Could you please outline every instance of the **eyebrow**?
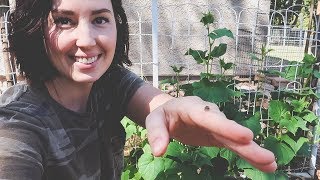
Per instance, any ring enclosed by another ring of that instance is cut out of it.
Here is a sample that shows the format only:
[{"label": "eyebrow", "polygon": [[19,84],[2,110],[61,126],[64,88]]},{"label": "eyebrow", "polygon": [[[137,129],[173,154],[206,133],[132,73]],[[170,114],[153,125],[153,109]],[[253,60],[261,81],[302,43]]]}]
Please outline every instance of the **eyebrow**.
[{"label": "eyebrow", "polygon": [[[73,11],[61,9],[54,9],[53,8],[52,13],[57,13],[67,15],[74,15],[75,13]],[[111,10],[107,9],[100,9],[98,10],[94,10],[92,11],[92,15],[96,15],[102,13],[112,13]]]}]

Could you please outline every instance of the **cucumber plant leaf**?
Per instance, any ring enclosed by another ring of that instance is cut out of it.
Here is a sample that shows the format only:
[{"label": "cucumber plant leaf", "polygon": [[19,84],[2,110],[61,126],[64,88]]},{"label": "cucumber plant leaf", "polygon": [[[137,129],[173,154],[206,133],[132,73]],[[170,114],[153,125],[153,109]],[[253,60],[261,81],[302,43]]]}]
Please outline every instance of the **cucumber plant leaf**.
[{"label": "cucumber plant leaf", "polygon": [[278,100],[271,100],[269,106],[269,112],[270,116],[275,122],[280,123],[281,120],[284,119],[289,119],[291,117],[290,112],[290,107],[285,103]]},{"label": "cucumber plant leaf", "polygon": [[314,65],[312,64],[316,63],[317,60],[316,57],[310,54],[305,54],[303,60],[304,63],[310,65]]},{"label": "cucumber plant leaf", "polygon": [[200,147],[199,151],[200,153],[205,155],[209,157],[210,157],[210,159],[214,158],[215,156],[216,158],[220,151],[220,148],[214,147]]},{"label": "cucumber plant leaf", "polygon": [[306,113],[302,118],[308,122],[311,123],[319,118],[316,116],[314,112],[307,110],[309,111],[305,111]]},{"label": "cucumber plant leaf", "polygon": [[229,165],[232,164],[234,164],[235,160],[236,162],[237,156],[234,152],[229,150],[229,149],[224,148],[220,151],[220,155],[223,159],[224,158],[228,161]]},{"label": "cucumber plant leaf", "polygon": [[309,131],[309,128],[307,126],[307,121],[306,121],[302,118],[298,116],[293,116],[293,118],[297,120],[297,127],[300,128],[305,131]]},{"label": "cucumber plant leaf", "polygon": [[305,97],[302,98],[298,100],[292,100],[290,105],[293,107],[293,111],[300,113],[305,109],[308,107],[309,103],[310,102],[306,101]]},{"label": "cucumber plant leaf", "polygon": [[165,155],[171,157],[169,158],[173,158],[175,160],[182,162],[182,163],[187,161],[191,162],[192,161],[192,157],[186,152],[186,147],[178,142],[176,141],[169,143],[167,150]]},{"label": "cucumber plant leaf", "polygon": [[227,83],[220,81],[215,82],[211,82],[207,79],[205,78],[201,80],[199,81],[201,82],[195,82],[191,85],[194,87],[193,94],[203,99],[203,100],[215,103],[221,103],[230,101],[232,97],[239,97],[243,94],[241,92],[237,92],[227,87]]},{"label": "cucumber plant leaf", "polygon": [[211,57],[218,57],[222,56],[226,53],[227,49],[227,44],[222,43],[220,44],[219,45],[214,47],[214,48],[210,53]]},{"label": "cucumber plant leaf", "polygon": [[295,135],[298,130],[299,126],[298,128],[298,123],[297,119],[292,117],[293,118],[288,119],[290,118],[285,118],[281,120],[279,124],[281,128],[286,129],[290,132]]},{"label": "cucumber plant leaf", "polygon": [[254,134],[254,136],[256,136],[261,132],[260,115],[262,115],[258,112],[256,113],[255,114],[255,115],[249,118],[242,121],[238,121],[238,123],[250,129]]},{"label": "cucumber plant leaf", "polygon": [[291,148],[294,152],[295,154],[300,150],[304,143],[308,142],[309,141],[308,139],[304,137],[300,137],[298,140],[298,141],[293,140],[292,138],[287,135],[283,135],[281,138],[281,140],[287,143]]},{"label": "cucumber plant leaf", "polygon": [[189,49],[185,54],[186,55],[191,55],[198,64],[206,63],[206,55],[207,51],[195,50],[194,50],[190,48]]},{"label": "cucumber plant leaf", "polygon": [[155,179],[158,175],[160,172],[164,171],[164,159],[159,157],[155,157],[151,154],[144,154],[139,158],[138,163],[138,165],[139,171],[144,179]]},{"label": "cucumber plant leaf", "polygon": [[230,38],[234,38],[233,34],[229,29],[225,28],[220,28],[222,29],[217,29],[213,31],[208,35],[211,39],[215,40],[225,36]]},{"label": "cucumber plant leaf", "polygon": [[295,80],[296,77],[301,75],[301,68],[299,68],[299,62],[295,61],[292,61],[288,64],[290,65],[286,68],[285,69],[284,73],[282,75],[283,78],[290,80]]},{"label": "cucumber plant leaf", "polygon": [[293,150],[285,143],[282,142],[276,138],[272,136],[268,136],[264,141],[264,147],[269,150],[273,152],[277,160],[277,163],[279,166],[286,165],[294,158],[295,154]]}]

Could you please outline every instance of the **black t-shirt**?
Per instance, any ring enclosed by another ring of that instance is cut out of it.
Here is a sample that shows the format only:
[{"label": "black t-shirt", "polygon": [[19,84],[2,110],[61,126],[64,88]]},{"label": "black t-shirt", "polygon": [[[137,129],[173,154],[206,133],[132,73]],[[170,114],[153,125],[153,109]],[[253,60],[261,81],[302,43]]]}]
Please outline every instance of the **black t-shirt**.
[{"label": "black t-shirt", "polygon": [[60,180],[115,179],[119,179],[123,168],[123,149],[125,138],[125,133],[120,121],[126,113],[126,107],[131,97],[144,82],[137,76],[126,69],[121,67],[116,67],[111,70],[100,78],[94,85],[90,94],[88,104],[88,110],[84,113],[79,113],[68,110],[52,99],[44,86],[39,86],[35,87],[25,84],[18,84],[8,89],[0,98],[0,179]]}]

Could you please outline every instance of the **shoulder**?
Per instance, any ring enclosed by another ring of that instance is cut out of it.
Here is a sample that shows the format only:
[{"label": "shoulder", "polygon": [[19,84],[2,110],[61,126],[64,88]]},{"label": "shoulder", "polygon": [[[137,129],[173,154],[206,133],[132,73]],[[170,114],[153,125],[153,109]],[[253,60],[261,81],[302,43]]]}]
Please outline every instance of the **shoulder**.
[{"label": "shoulder", "polygon": [[3,106],[5,106],[15,101],[21,97],[24,93],[28,91],[28,85],[26,84],[18,84],[9,88],[5,91],[4,92],[0,97],[0,107]]},{"label": "shoulder", "polygon": [[45,117],[49,117],[52,112],[50,111],[49,104],[45,99],[39,92],[35,92],[29,85],[25,84],[19,84],[11,87],[6,90],[0,97],[0,122],[3,123],[6,121],[11,122],[10,120],[15,119],[16,124],[19,121],[26,123],[30,123],[35,124],[38,126],[43,126],[42,122]]}]

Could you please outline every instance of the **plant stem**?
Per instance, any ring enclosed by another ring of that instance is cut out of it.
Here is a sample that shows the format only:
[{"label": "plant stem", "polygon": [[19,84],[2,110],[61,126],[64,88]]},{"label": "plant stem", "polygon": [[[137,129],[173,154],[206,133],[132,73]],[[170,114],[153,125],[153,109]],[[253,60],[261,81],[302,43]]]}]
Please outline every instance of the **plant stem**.
[{"label": "plant stem", "polygon": [[[211,38],[208,36],[209,47],[209,51],[208,58],[206,62],[206,69],[207,73],[206,75],[209,80],[209,74],[211,74],[212,68],[212,66],[209,71],[210,60],[211,61],[212,61],[211,56],[212,46],[214,42],[211,42]],[[207,28],[207,33],[209,36],[210,32],[210,27],[208,23]]]},{"label": "plant stem", "polygon": [[180,77],[179,73],[176,73],[176,80],[177,84],[176,97],[179,97],[180,88],[179,75]]}]

